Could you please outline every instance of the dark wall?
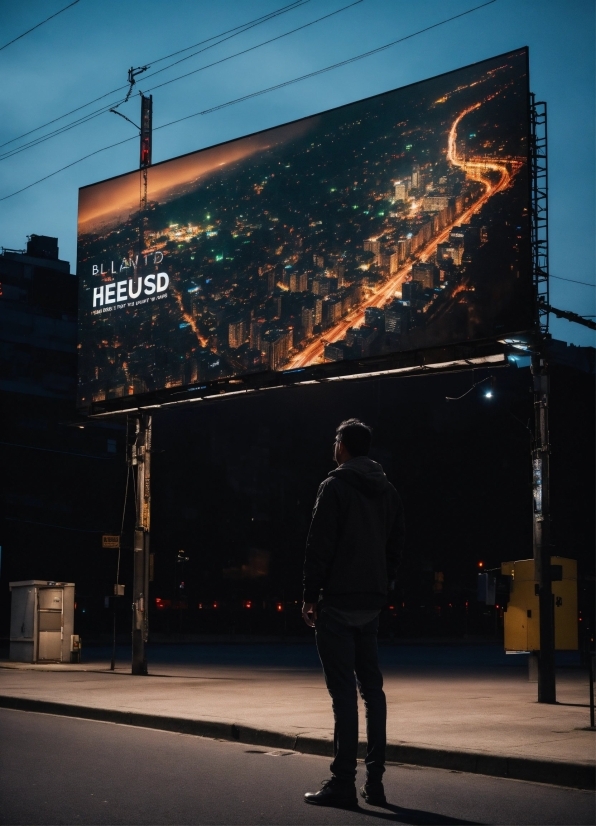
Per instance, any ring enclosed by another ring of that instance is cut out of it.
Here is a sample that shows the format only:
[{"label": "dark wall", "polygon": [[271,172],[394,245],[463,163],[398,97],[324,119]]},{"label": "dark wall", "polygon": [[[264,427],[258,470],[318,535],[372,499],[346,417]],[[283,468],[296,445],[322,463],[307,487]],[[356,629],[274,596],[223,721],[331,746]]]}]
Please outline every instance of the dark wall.
[{"label": "dark wall", "polygon": [[[533,413],[530,370],[511,367],[414,378],[385,378],[262,392],[250,397],[194,405],[154,415],[152,549],[155,554],[155,577],[151,587],[151,630],[158,632],[303,634],[300,612],[303,549],[317,486],[333,466],[331,451],[335,428],[341,419],[357,415],[374,427],[373,459],[379,460],[404,500],[407,523],[406,563],[392,609],[384,616],[384,633],[397,636],[495,634],[495,615],[476,602],[476,579],[479,560],[488,568],[532,555],[530,446]],[[110,632],[111,618],[103,603],[115,583],[117,551],[101,549],[101,532],[119,533],[126,481],[125,432],[93,424],[84,430],[64,426],[72,410],[39,408],[50,401],[14,396],[11,402],[12,446],[3,446],[9,469],[4,475],[3,562],[0,587],[6,597],[8,581],[33,578],[63,579],[77,583],[77,632],[90,636]],[[573,368],[553,366],[551,406],[553,552],[579,560],[581,609],[587,626],[593,613],[594,378]],[[119,629],[129,633],[134,514],[130,482],[119,581],[126,583],[126,597],[119,602]],[[487,382],[466,391],[492,374],[497,380],[492,400],[483,397]],[[8,633],[9,600],[3,598],[2,637]]]},{"label": "dark wall", "polygon": [[[500,566],[501,561],[532,557],[532,496],[530,462],[532,415],[530,369],[510,368],[492,371],[496,378],[495,397],[484,399],[485,383],[455,402],[445,397],[459,397],[491,373],[481,370],[443,376],[346,382],[277,391],[156,416],[154,469],[153,546],[156,556],[154,594],[173,603],[156,621],[163,630],[193,630],[240,629],[249,613],[239,610],[247,600],[251,601],[251,622],[267,630],[275,604],[294,605],[301,600],[301,569],[304,543],[318,484],[332,468],[331,451],[335,428],[341,419],[357,415],[375,428],[372,457],[380,461],[404,500],[407,519],[406,564],[396,606],[395,633],[482,633],[485,621],[476,600],[476,578],[479,560],[488,568]],[[586,447],[577,443],[576,411],[567,404],[574,392],[581,401],[584,432],[589,433],[592,378],[563,367],[553,375],[553,480],[554,552],[578,558],[582,575],[593,573],[590,484],[564,481],[574,477],[573,466]],[[222,606],[236,613],[235,618],[223,620]],[[300,629],[296,606],[290,626]],[[207,612],[215,600],[221,613]],[[265,612],[257,623],[255,608]]]}]

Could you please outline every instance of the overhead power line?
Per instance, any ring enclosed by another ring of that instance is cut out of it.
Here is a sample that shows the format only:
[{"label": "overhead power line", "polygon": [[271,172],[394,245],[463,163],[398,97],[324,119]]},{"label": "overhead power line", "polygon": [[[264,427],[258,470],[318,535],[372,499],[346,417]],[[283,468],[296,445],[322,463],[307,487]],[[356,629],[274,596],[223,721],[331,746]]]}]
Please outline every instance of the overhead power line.
[{"label": "overhead power line", "polygon": [[[354,0],[351,3],[301,26],[295,28],[288,32],[276,36],[254,46],[245,49],[232,55],[220,59],[212,63],[154,86],[148,88],[147,91],[152,92],[159,88],[227,61],[238,56],[248,53],[256,49],[307,28],[344,11],[356,5],[360,4],[364,0]],[[146,80],[154,75],[149,75]],[[165,70],[159,70],[160,72]]]},{"label": "overhead power line", "polygon": [[[180,76],[153,87],[145,88],[147,92],[151,92],[161,87],[220,64],[257,49],[309,27],[344,11],[353,6],[360,4],[364,0],[353,0],[353,2],[332,12],[300,26],[250,47],[225,57]],[[128,97],[103,106],[98,110],[84,115],[79,119],[58,129],[53,132],[35,139],[22,146],[9,151],[0,156],[0,161],[4,160],[50,139],[90,120],[116,108],[126,101]],[[144,81],[170,68],[176,63],[144,77]],[[185,60],[213,46],[209,46],[183,59]],[[225,38],[214,45],[218,45],[229,38]],[[243,32],[252,27],[243,28]],[[303,0],[303,4],[310,0]]]},{"label": "overhead power line", "polygon": [[[282,7],[282,9],[263,18],[258,18],[256,22],[250,24],[252,25],[246,24],[246,28],[243,28],[241,32],[237,33],[243,33],[253,27],[269,20],[278,15],[287,11],[293,10],[311,1],[309,0],[300,0],[300,2],[294,3],[287,7]],[[178,64],[190,59],[206,50],[207,49],[200,49],[200,50],[184,57],[172,63],[167,66],[157,70],[150,74],[145,76],[145,81],[154,76],[168,70],[174,66],[178,65]],[[174,56],[182,52],[195,47],[187,47],[189,48],[180,51],[171,55],[166,58],[162,58],[157,61],[153,61],[153,63],[148,64],[148,68],[149,68],[157,63]],[[237,36],[236,34],[224,38],[213,45],[219,45],[232,37]],[[362,2],[362,0],[357,0],[358,2]],[[237,54],[241,54],[244,52],[240,52]],[[195,45],[201,45],[200,43]]]},{"label": "overhead power line", "polygon": [[[236,36],[254,27],[306,4],[311,0],[293,0],[295,1],[270,13],[259,17],[194,44],[186,48],[149,62],[148,66],[154,65],[179,54],[214,40],[219,41],[206,48],[211,48],[230,38],[224,36],[235,33],[231,36]],[[111,95],[127,89],[127,85],[122,85],[72,110],[8,141],[0,145],[0,149],[45,128]],[[86,118],[93,114],[99,114],[108,111],[110,107],[123,102],[123,99],[103,107],[95,113],[91,113],[82,117]],[[50,137],[58,131],[42,138]]]},{"label": "overhead power line", "polygon": [[309,0],[293,0],[295,1],[261,17],[255,18],[249,22],[225,31],[217,35],[184,48],[156,60],[150,61],[148,65],[153,66],[165,60],[175,56],[217,38],[247,27],[251,27],[260,23],[265,22],[287,12],[295,9],[311,1]]},{"label": "overhead power line", "polygon": [[263,89],[201,111],[183,117],[153,129],[155,131],[197,116],[211,113],[227,107],[288,86],[355,62],[385,50],[397,44],[449,22],[498,1],[490,0],[488,2],[462,13],[446,19],[430,26],[364,53],[301,76]]},{"label": "overhead power line", "polygon": [[80,0],[74,0],[74,1],[62,9],[34,26],[30,29],[24,32],[12,40],[0,47],[0,52],[6,48],[27,35],[73,6],[77,4]]},{"label": "overhead power line", "polygon": [[2,201],[12,197],[32,187],[89,158],[102,152],[123,144],[132,140],[138,140],[138,136],[133,136],[94,151],[72,162],[26,186],[0,199]]},{"label": "overhead power line", "polygon": [[549,274],[549,278],[554,278],[558,280],[568,281],[569,282],[578,284],[592,287],[592,288],[596,287],[596,284],[577,280],[559,276],[554,276],[556,275]]},{"label": "overhead power line", "polygon": [[[160,130],[197,116],[209,114],[222,109],[253,98],[288,86],[355,62],[385,50],[400,43],[481,9],[498,1],[496,0],[487,0],[489,1],[398,39],[382,46],[315,71],[220,104],[171,121],[153,128],[153,133]],[[133,136],[114,143],[94,151],[68,164],[16,191],[0,198],[0,202],[8,199],[30,188],[91,157],[132,140],[138,140],[137,136]]]}]

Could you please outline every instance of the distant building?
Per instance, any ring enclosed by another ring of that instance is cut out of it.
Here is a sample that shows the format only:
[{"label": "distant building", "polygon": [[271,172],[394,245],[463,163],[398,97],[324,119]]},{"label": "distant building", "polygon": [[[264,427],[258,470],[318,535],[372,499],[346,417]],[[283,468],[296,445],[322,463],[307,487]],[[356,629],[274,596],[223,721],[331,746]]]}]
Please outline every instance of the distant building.
[{"label": "distant building", "polygon": [[[125,425],[104,419],[99,426],[87,427],[85,419],[76,412],[77,370],[77,318],[78,278],[70,272],[70,263],[59,258],[58,239],[39,235],[30,235],[25,251],[0,248],[0,401],[2,416],[2,445],[0,449],[0,501],[5,518],[1,520],[3,589],[12,581],[40,578],[63,579],[77,583],[79,607],[81,594],[93,593],[98,605],[103,596],[104,568],[90,570],[89,559],[98,559],[99,535],[92,529],[120,524],[110,493],[122,489],[121,468],[124,462]],[[143,382],[126,376],[125,368],[120,373],[117,391],[122,395],[146,390]],[[95,391],[102,385],[101,367],[90,368]],[[3,611],[5,626],[8,632],[8,615]],[[81,631],[80,615],[74,628]]]},{"label": "distant building", "polygon": [[390,305],[385,308],[385,332],[399,335],[407,332],[409,317],[408,308],[404,306],[402,302],[395,300]]},{"label": "distant building", "polygon": [[312,282],[312,290],[313,294],[323,296],[329,294],[329,283],[328,279],[321,277],[315,277]]},{"label": "distant building", "polygon": [[253,372],[260,369],[262,358],[260,349],[255,349],[251,348],[244,353],[242,357],[242,364],[245,370],[249,372]]},{"label": "distant building", "polygon": [[336,278],[319,276],[314,278],[312,284],[312,291],[315,295],[326,296],[337,291],[338,287],[338,282]]},{"label": "distant building", "polygon": [[465,247],[466,231],[465,227],[454,227],[449,234],[449,243],[453,250],[453,260],[457,267],[461,265]]},{"label": "distant building", "polygon": [[395,200],[403,202],[408,199],[409,183],[408,179],[399,181],[394,184],[394,194]]},{"label": "distant building", "polygon": [[327,321],[331,324],[340,320],[342,316],[343,306],[342,298],[339,296],[328,296],[324,302],[324,309],[323,314]]},{"label": "distant building", "polygon": [[402,283],[402,300],[405,302],[414,303],[421,300],[423,296],[424,288],[423,284],[419,281],[414,280]]},{"label": "distant building", "polygon": [[465,235],[466,231],[464,227],[458,226],[460,227],[455,227],[450,231],[449,238],[449,242],[454,246],[464,246],[465,240]]},{"label": "distant building", "polygon": [[449,242],[444,242],[437,245],[436,255],[436,259],[438,266],[448,261],[453,261],[455,257],[455,250]]},{"label": "distant building", "polygon": [[69,262],[58,259],[58,239],[44,236],[30,235],[26,251],[4,249],[0,258],[0,390],[59,399],[70,399],[74,406],[76,385],[77,309],[78,281],[70,272]]},{"label": "distant building", "polygon": [[274,371],[279,370],[285,363],[288,359],[289,352],[293,345],[293,329],[288,330],[274,329],[265,333],[262,338],[262,350],[269,368]]},{"label": "distant building", "polygon": [[314,307],[313,305],[314,313],[314,325],[321,325],[322,321],[323,309],[323,300],[320,296],[314,299]]},{"label": "distant building", "polygon": [[276,320],[281,318],[282,314],[282,308],[283,298],[281,294],[275,294],[271,296],[268,302],[268,319],[271,321]]},{"label": "distant building", "polygon": [[406,237],[402,237],[398,239],[396,250],[398,257],[398,261],[400,265],[406,261],[411,252],[411,238]]},{"label": "distant building", "polygon": [[325,345],[324,352],[324,361],[342,361],[346,357],[348,349],[347,345],[342,342],[337,342],[335,343],[329,343]]},{"label": "distant building", "polygon": [[381,263],[381,238],[371,238],[365,240],[363,245],[364,251],[372,252],[375,256],[374,261],[375,264],[380,265]]},{"label": "distant building", "polygon": [[301,313],[301,320],[304,338],[311,338],[313,334],[313,330],[315,323],[315,312],[314,308],[304,307]]},{"label": "distant building", "polygon": [[438,270],[435,264],[431,262],[421,262],[413,265],[411,271],[412,280],[422,283],[423,288],[433,289],[439,284],[438,275]]},{"label": "distant building", "polygon": [[252,320],[250,324],[249,345],[251,349],[260,349],[261,345],[261,334],[263,323],[257,320]]},{"label": "distant building", "polygon": [[462,226],[465,232],[464,243],[466,249],[473,249],[478,247],[481,242],[481,228],[477,226],[467,224]]},{"label": "distant building", "polygon": [[347,314],[352,308],[355,304],[359,303],[357,296],[357,290],[354,288],[344,290],[341,296],[342,302],[342,315]]},{"label": "distant building", "polygon": [[422,183],[419,165],[415,164],[412,170],[411,181],[411,185],[413,189],[419,189]]},{"label": "distant building", "polygon": [[247,325],[245,319],[241,319],[229,323],[228,328],[228,344],[231,349],[237,349],[243,346],[247,337]]},{"label": "distant building", "polygon": [[399,252],[395,251],[390,255],[389,262],[389,270],[390,274],[394,274],[398,272],[400,263],[399,256]]},{"label": "distant building", "polygon": [[306,292],[308,287],[307,280],[308,282],[307,273],[304,272],[300,273],[291,273],[289,280],[289,288],[291,292]]},{"label": "distant building", "polygon": [[446,195],[436,194],[426,194],[423,199],[422,208],[425,212],[438,212],[448,207],[450,203],[450,197]]},{"label": "distant building", "polygon": [[365,322],[366,326],[373,328],[381,333],[385,330],[385,315],[383,310],[377,307],[367,307],[365,310]]},{"label": "distant building", "polygon": [[351,345],[353,352],[356,357],[367,357],[370,353],[370,349],[372,344],[378,336],[377,330],[366,325],[356,328],[350,328],[349,334],[346,338],[347,343],[351,340]]},{"label": "distant building", "polygon": [[345,262],[341,261],[334,264],[333,271],[338,280],[338,286],[341,287],[345,285],[346,281],[346,267]]}]

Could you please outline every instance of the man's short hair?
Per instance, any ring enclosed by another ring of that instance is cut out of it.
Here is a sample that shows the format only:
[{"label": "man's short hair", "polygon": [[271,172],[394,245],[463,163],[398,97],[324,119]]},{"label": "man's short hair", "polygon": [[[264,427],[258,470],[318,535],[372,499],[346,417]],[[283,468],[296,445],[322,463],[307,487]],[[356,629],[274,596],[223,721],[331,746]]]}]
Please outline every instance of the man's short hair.
[{"label": "man's short hair", "polygon": [[372,438],[372,428],[366,425],[358,419],[354,418],[342,421],[336,430],[336,440],[342,443],[348,452],[352,457],[363,456],[367,456],[369,452]]}]

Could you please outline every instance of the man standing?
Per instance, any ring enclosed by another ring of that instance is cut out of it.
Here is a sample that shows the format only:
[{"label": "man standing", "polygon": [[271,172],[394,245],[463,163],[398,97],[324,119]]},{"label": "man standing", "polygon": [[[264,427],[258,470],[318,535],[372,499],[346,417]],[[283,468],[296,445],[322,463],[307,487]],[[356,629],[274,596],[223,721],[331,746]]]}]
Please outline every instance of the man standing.
[{"label": "man standing", "polygon": [[332,778],[324,782],[320,791],[304,795],[307,803],[355,808],[358,804],[355,785],[358,741],[357,684],[365,704],[367,734],[366,781],[360,790],[362,797],[373,806],[386,803],[382,779],[385,768],[386,726],[386,701],[378,662],[377,633],[380,612],[394,583],[403,548],[404,532],[403,508],[398,493],[388,481],[380,465],[368,458],[372,429],[356,419],[349,419],[338,425],[334,447],[334,459],[338,466],[319,487],[306,547],[304,570],[303,617],[308,626],[316,628],[316,642],[334,712],[334,759],[330,766]]}]

